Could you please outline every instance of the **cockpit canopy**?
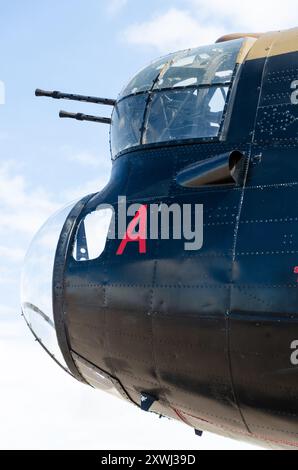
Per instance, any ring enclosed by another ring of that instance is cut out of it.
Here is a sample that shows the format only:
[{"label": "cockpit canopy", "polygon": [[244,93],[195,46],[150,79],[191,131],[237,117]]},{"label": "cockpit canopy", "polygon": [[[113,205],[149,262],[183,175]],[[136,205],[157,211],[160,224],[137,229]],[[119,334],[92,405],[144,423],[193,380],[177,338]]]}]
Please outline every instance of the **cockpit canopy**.
[{"label": "cockpit canopy", "polygon": [[112,115],[111,136],[111,149],[113,158],[124,150],[135,146],[174,141],[198,139],[210,140],[218,138],[221,130],[224,112],[235,71],[238,55],[241,49],[244,39],[238,39],[226,42],[173,53],[159,59],[143,69],[134,77],[122,91],[119,96]]}]

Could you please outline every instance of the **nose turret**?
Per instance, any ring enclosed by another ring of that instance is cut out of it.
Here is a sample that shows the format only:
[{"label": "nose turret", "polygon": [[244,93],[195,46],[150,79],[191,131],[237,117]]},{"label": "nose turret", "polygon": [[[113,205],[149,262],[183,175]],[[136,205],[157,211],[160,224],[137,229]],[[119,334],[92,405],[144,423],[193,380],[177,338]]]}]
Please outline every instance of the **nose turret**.
[{"label": "nose turret", "polygon": [[57,246],[61,231],[66,219],[72,208],[76,204],[72,203],[51,216],[41,228],[34,238],[30,246],[25,259],[22,277],[21,299],[22,311],[28,325],[37,339],[47,351],[63,368],[68,369],[59,347],[56,332],[53,310],[53,297],[52,293],[53,271]]}]

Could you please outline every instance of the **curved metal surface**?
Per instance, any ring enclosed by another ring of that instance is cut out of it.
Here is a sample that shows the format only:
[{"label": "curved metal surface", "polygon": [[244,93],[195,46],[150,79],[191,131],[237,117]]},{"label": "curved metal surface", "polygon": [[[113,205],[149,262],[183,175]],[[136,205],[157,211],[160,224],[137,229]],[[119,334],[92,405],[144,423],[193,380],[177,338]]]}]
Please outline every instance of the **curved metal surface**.
[{"label": "curved metal surface", "polygon": [[66,263],[66,261],[70,251],[69,246],[73,234],[76,229],[76,222],[86,203],[92,196],[92,195],[87,196],[77,203],[71,211],[66,220],[62,229],[58,243],[56,252],[53,273],[53,308],[54,320],[58,343],[66,363],[73,376],[80,381],[85,382],[85,381],[79,372],[74,362],[70,352],[70,348],[67,331],[65,327],[64,292],[64,274]]}]

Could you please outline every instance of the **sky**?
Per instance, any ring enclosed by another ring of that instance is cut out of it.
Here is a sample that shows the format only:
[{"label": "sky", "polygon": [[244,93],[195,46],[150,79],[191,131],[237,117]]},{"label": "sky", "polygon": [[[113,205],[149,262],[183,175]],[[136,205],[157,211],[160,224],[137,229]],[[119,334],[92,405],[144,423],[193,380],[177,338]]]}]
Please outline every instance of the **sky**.
[{"label": "sky", "polygon": [[36,87],[114,98],[133,74],[154,58],[174,50],[211,43],[224,33],[243,31],[264,31],[298,26],[297,0],[284,0],[282,8],[274,8],[271,0],[242,2],[235,0],[152,0],[148,2],[133,0],[0,0],[0,261],[0,438],[0,449],[252,449],[252,446],[205,433],[199,440],[186,425],[144,413],[132,406],[77,382],[59,369],[34,340],[20,315],[19,287],[23,258],[31,238],[46,218],[67,202],[101,189],[108,180],[111,167],[109,151],[109,126],[58,119],[59,109],[109,116],[109,109],[90,104],[35,99],[34,92]]}]

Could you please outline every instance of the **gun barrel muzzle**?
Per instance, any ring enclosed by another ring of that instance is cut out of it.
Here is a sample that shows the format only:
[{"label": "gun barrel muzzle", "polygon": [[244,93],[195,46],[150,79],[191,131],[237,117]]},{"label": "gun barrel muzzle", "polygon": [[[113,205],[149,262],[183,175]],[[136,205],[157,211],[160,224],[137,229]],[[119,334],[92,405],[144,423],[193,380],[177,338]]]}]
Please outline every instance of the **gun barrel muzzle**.
[{"label": "gun barrel muzzle", "polygon": [[55,99],[66,99],[76,101],[86,102],[105,105],[111,106],[115,106],[116,101],[115,99],[95,97],[94,96],[90,96],[74,94],[65,93],[58,91],[49,91],[40,89],[36,89],[35,92],[35,96],[39,97],[43,96],[45,97],[49,97]]},{"label": "gun barrel muzzle", "polygon": [[81,113],[72,113],[64,111],[60,111],[59,113],[59,117],[62,118],[66,118],[75,119],[81,121],[87,121],[101,123],[107,124],[111,124],[111,118],[89,115]]}]

